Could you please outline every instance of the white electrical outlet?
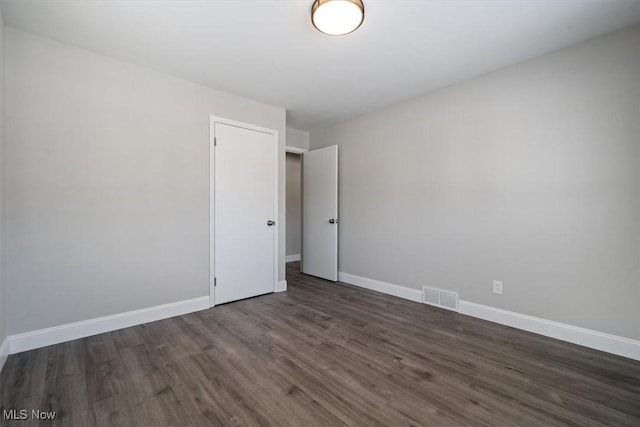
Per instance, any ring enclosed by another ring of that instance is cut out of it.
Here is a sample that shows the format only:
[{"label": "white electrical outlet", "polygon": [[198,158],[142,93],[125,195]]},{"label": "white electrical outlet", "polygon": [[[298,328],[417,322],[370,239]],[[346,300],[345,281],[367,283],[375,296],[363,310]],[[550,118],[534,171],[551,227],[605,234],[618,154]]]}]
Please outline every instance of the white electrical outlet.
[{"label": "white electrical outlet", "polygon": [[502,281],[494,280],[493,283],[493,293],[495,294],[502,295],[503,293],[503,283]]}]

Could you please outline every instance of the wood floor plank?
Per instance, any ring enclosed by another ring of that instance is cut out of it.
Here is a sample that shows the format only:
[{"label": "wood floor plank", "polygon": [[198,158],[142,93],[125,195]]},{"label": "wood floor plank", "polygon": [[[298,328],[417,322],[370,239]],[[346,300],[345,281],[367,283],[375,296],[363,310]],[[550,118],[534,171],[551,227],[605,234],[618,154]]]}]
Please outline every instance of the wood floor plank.
[{"label": "wood floor plank", "polygon": [[190,314],[10,356],[0,377],[0,409],[36,409],[58,412],[55,421],[42,422],[2,420],[2,425],[156,426],[339,426],[463,425],[482,426],[567,426],[640,426],[640,363],[635,361],[385,295],[300,274],[297,263],[289,263],[287,272],[288,292],[257,297]]},{"label": "wood floor plank", "polygon": [[96,425],[101,426],[134,427],[133,420],[127,416],[128,410],[128,405],[125,396],[118,394],[92,403],[91,408],[95,417]]}]

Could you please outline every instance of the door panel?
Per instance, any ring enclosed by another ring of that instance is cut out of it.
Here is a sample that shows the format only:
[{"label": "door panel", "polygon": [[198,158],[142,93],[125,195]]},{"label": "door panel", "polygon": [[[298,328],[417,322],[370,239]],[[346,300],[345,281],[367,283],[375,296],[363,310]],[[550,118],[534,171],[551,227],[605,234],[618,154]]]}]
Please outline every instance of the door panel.
[{"label": "door panel", "polygon": [[303,273],[331,280],[337,282],[338,209],[338,145],[310,151],[303,154],[303,238],[302,269]]},{"label": "door panel", "polygon": [[266,223],[275,219],[277,186],[276,186],[277,136],[258,131],[216,122],[214,126],[216,143],[214,150],[214,243],[215,305],[267,293],[274,292],[274,241],[277,237],[275,225],[270,226]]}]

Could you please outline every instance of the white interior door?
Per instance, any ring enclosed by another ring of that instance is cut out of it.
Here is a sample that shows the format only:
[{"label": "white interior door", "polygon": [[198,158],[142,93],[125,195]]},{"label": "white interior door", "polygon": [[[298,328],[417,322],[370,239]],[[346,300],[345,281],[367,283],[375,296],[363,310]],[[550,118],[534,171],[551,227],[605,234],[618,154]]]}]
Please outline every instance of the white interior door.
[{"label": "white interior door", "polygon": [[266,130],[232,122],[221,123],[212,118],[214,140],[211,157],[213,189],[212,200],[212,263],[213,305],[273,292],[276,278],[277,230],[277,133],[270,133]]},{"label": "white interior door", "polygon": [[338,145],[321,148],[303,153],[303,229],[302,273],[312,275],[337,282],[338,261]]}]

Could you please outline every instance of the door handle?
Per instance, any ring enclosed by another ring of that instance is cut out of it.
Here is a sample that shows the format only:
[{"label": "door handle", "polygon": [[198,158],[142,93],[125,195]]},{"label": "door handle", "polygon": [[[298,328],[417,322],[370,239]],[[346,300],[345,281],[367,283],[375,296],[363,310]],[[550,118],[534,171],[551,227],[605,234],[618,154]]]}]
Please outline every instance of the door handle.
[{"label": "door handle", "polygon": [[271,220],[268,220],[267,222],[267,226],[273,226],[275,225],[275,221]]},{"label": "door handle", "polygon": [[329,218],[329,222],[330,224],[334,224],[338,223],[338,219],[332,219],[334,218],[330,219]]}]

